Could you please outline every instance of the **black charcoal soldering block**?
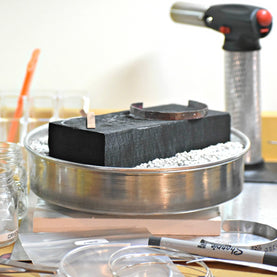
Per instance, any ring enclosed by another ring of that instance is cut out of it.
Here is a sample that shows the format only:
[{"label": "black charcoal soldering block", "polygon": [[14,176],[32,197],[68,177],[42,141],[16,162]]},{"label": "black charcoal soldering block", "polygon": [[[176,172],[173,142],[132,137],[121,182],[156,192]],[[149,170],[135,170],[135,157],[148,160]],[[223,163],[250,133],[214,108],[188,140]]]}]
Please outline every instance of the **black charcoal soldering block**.
[{"label": "black charcoal soldering block", "polygon": [[[133,167],[142,163],[147,162],[156,158],[164,158],[174,156],[177,152],[189,151],[193,149],[200,149],[208,146],[226,142],[230,140],[230,115],[225,112],[209,110],[207,114],[203,119],[189,120],[172,120],[168,121],[162,120],[137,119],[130,116],[129,111],[124,111],[96,116],[96,129],[88,129],[86,126],[86,117],[73,118],[49,123],[49,155],[56,158],[79,163],[104,166],[117,167]],[[171,104],[169,105],[158,106],[147,109],[159,111],[174,112],[184,110],[186,106]]]}]

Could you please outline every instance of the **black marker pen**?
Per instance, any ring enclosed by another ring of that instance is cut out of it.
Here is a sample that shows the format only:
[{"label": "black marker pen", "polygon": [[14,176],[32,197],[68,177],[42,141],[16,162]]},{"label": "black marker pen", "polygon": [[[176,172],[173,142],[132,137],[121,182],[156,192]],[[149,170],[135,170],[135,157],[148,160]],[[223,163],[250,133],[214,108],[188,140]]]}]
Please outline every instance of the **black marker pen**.
[{"label": "black marker pen", "polygon": [[202,256],[222,259],[244,261],[270,265],[277,266],[277,254],[267,252],[245,249],[238,247],[226,244],[222,244],[209,242],[202,240],[199,242],[189,241],[169,238],[163,237],[149,237],[148,245],[156,246],[160,246],[181,251],[191,254]]}]

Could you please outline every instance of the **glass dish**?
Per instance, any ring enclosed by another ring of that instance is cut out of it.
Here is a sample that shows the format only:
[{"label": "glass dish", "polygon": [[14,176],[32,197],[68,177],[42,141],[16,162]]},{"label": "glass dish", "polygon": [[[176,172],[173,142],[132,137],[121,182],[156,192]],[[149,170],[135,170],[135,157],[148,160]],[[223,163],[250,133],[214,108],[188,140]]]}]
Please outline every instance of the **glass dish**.
[{"label": "glass dish", "polygon": [[60,276],[73,277],[84,277],[88,276],[101,277],[121,276],[136,277],[148,277],[152,276],[167,277],[178,277],[183,276],[166,254],[162,253],[157,249],[150,248],[146,246],[134,247],[128,246],[128,244],[114,244],[106,243],[108,244],[92,245],[80,247],[71,251],[64,256],[59,265],[59,272]]},{"label": "glass dish", "polygon": [[77,248],[71,251],[64,256],[60,263],[59,267],[59,271],[61,276],[80,277],[92,276],[92,272],[94,277],[101,277],[105,276],[109,277],[113,275],[112,274],[108,266],[108,261],[111,255],[118,250],[129,244],[110,244],[106,244],[94,245],[90,245]]}]

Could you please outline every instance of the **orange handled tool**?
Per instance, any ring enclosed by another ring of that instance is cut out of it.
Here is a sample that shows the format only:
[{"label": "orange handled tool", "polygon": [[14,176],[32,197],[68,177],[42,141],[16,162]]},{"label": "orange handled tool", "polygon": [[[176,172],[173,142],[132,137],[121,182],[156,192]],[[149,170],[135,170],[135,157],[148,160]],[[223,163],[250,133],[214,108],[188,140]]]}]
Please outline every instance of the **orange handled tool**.
[{"label": "orange handled tool", "polygon": [[10,142],[15,142],[15,139],[19,123],[18,120],[22,115],[23,107],[23,96],[27,96],[28,95],[30,86],[37,62],[40,51],[39,49],[35,49],[32,54],[32,56],[28,64],[24,81],[18,100],[16,109],[14,114],[12,123],[9,132],[7,141]]}]

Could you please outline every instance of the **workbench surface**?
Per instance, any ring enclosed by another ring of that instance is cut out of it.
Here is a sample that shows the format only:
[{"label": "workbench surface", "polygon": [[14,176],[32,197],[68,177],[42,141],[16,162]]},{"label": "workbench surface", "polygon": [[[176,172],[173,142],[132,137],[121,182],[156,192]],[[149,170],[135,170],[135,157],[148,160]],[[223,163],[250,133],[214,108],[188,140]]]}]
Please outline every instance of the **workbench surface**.
[{"label": "workbench surface", "polygon": [[[276,214],[277,202],[275,199],[277,194],[277,184],[245,183],[243,191],[238,197],[226,203],[222,204],[219,208],[221,212],[222,220],[227,219],[237,219],[260,222],[272,226],[277,229],[277,218]],[[208,263],[208,265],[212,270],[215,277],[250,276],[248,277],[261,276],[272,276],[277,274],[275,273],[257,269],[233,265],[218,263]],[[5,247],[0,250],[0,255],[9,256],[13,259],[21,260],[25,260],[26,256],[20,243],[20,240],[14,245]],[[23,220],[20,229],[20,233],[32,232],[32,216],[37,197],[33,195],[30,203],[28,217]],[[40,276],[37,274],[29,274],[21,274],[21,276]],[[178,268],[187,276],[187,269],[185,270],[181,267]]]}]

